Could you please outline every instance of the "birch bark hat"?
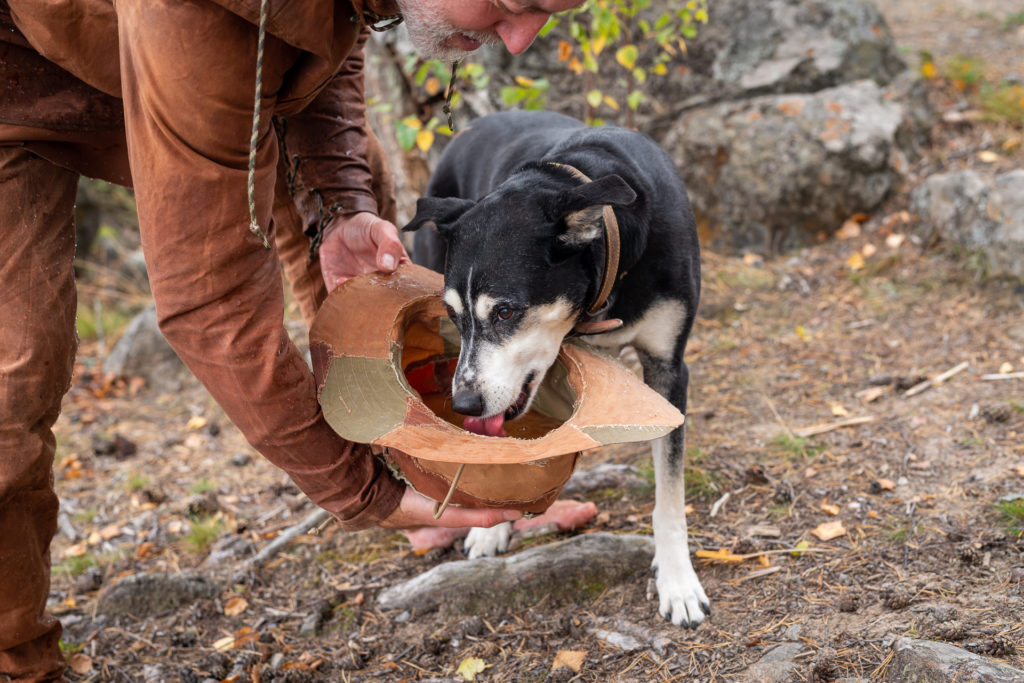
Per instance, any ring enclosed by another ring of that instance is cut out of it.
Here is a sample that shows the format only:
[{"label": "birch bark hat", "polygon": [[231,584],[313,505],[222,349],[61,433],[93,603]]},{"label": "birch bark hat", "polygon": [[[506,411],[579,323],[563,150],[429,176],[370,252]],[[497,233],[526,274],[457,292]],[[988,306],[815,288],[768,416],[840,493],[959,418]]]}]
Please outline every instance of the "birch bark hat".
[{"label": "birch bark hat", "polygon": [[451,383],[459,348],[459,332],[447,317],[442,299],[443,276],[413,264],[403,264],[392,274],[371,273],[348,280],[328,295],[310,330],[310,345],[320,404],[327,422],[343,438],[380,447],[393,470],[421,493],[442,503],[481,507],[501,507],[541,513],[554,501],[572,472],[580,452],[607,444],[644,441],[664,436],[684,422],[685,416],[618,362],[575,343],[564,343],[526,416],[505,424],[508,437],[485,436],[462,429],[462,417],[451,410]]}]

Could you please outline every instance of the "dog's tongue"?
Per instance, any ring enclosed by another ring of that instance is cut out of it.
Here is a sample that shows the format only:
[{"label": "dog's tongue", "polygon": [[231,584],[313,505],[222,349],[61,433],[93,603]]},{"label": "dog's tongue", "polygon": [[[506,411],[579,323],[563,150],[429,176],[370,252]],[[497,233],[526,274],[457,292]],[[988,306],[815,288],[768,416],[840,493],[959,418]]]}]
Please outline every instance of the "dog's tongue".
[{"label": "dog's tongue", "polygon": [[503,412],[494,416],[486,418],[470,417],[465,418],[463,426],[465,430],[473,433],[482,435],[503,437],[508,436],[503,428],[504,416]]}]

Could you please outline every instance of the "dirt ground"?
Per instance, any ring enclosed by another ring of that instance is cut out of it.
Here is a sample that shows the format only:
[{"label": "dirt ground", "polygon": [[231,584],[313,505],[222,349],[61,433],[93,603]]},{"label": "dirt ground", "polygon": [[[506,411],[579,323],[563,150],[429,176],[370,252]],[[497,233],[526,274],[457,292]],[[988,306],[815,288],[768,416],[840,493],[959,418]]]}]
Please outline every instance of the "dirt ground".
[{"label": "dirt ground", "polygon": [[[64,620],[66,649],[78,681],[402,681],[454,678],[461,663],[474,656],[486,665],[478,681],[740,681],[744,670],[778,642],[797,639],[810,648],[798,681],[883,676],[892,637],[906,635],[942,640],[1024,667],[1024,519],[1006,518],[999,498],[1024,492],[1024,379],[988,380],[985,375],[1024,370],[1024,284],[987,277],[977,257],[918,236],[915,219],[904,212],[908,187],[844,238],[769,260],[704,253],[704,298],[689,349],[688,492],[691,551],[728,549],[736,561],[696,561],[714,613],[697,631],[681,630],[662,621],[648,593],[649,571],[573,604],[556,604],[541,595],[530,609],[461,616],[383,613],[374,604],[379,590],[443,562],[463,558],[460,549],[413,554],[400,534],[376,530],[347,535],[330,525],[317,536],[302,536],[259,571],[231,582],[232,567],[205,566],[211,547],[236,537],[261,546],[313,510],[285,477],[254,453],[197,385],[166,394],[96,372],[104,350],[95,342],[86,343],[58,430],[57,484],[68,521],[82,538],[56,537],[51,609]],[[98,589],[132,573],[179,570],[204,572],[223,581],[219,598],[195,608],[154,617],[94,620]],[[964,50],[1019,40],[999,22],[1013,7],[921,12],[911,0],[883,4],[899,44],[933,50],[948,24],[978,32]],[[909,179],[952,166],[995,167],[964,151],[1020,133],[997,123],[937,123],[934,146]],[[654,490],[593,492],[602,514],[581,532],[649,533]],[[588,630],[606,618],[621,619],[671,642],[661,654],[615,648]],[[647,449],[615,447],[585,454],[581,468],[604,462],[629,463],[649,472]],[[583,652],[579,671],[552,666],[561,651]],[[957,95],[937,85],[934,99],[939,109],[957,107]],[[963,363],[967,366],[940,384],[911,388]],[[1005,152],[996,166],[1021,166],[1020,146]],[[826,541],[813,533],[823,524],[840,534]],[[303,622],[318,621],[319,635],[303,635]]]}]

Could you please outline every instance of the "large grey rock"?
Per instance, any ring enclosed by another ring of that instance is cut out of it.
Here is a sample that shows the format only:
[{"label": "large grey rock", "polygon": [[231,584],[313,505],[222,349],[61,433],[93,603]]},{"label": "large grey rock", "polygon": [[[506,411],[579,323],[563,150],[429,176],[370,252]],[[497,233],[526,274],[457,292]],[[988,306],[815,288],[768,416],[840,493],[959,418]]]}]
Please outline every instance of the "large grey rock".
[{"label": "large grey rock", "polygon": [[771,95],[715,105],[688,112],[678,119],[666,136],[663,144],[678,164],[703,233],[713,248],[767,252],[807,244],[838,229],[844,220],[855,213],[872,211],[893,188],[911,150],[901,149],[906,129],[914,127],[903,104],[888,99],[884,90],[868,79],[809,94]]},{"label": "large grey rock", "polygon": [[200,600],[206,600],[215,596],[219,591],[217,584],[204,576],[193,574],[178,574],[153,573],[149,574],[137,574],[124,578],[103,590],[98,599],[97,612],[116,616],[147,617],[179,609]]},{"label": "large grey rock", "polygon": [[115,345],[103,365],[103,372],[115,375],[143,377],[149,386],[164,391],[174,391],[179,389],[183,381],[191,375],[158,329],[155,305],[151,303],[133,319]]},{"label": "large grey rock", "polygon": [[963,649],[946,643],[906,638],[899,638],[894,645],[894,656],[887,669],[886,680],[902,683],[998,683],[1019,683],[1024,680],[1024,671],[967,651]]},{"label": "large grey rock", "polygon": [[405,582],[386,589],[377,597],[381,609],[429,611],[440,609],[446,613],[480,613],[503,610],[533,604],[545,597],[557,600],[583,600],[595,597],[608,587],[625,580],[637,580],[637,574],[650,566],[654,550],[653,537],[596,533],[574,537],[560,542],[537,547],[506,557],[491,557],[445,563]]},{"label": "large grey rock", "polygon": [[1024,278],[1024,170],[1015,170],[986,181],[975,171],[967,170],[933,175],[912,191],[910,209],[922,219],[922,226],[925,230],[939,234],[943,239],[969,250],[978,250],[984,255],[993,274]]}]

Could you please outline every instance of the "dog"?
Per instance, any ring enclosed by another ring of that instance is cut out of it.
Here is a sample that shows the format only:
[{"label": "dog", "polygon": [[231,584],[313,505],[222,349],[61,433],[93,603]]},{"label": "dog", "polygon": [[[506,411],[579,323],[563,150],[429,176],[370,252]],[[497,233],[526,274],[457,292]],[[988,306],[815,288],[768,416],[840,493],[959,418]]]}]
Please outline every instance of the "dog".
[{"label": "dog", "polygon": [[[685,414],[688,379],[684,350],[695,318],[700,292],[700,261],[696,225],[685,189],[671,158],[647,135],[614,126],[592,127],[554,112],[510,111],[477,118],[446,146],[413,218],[402,230],[413,231],[412,260],[444,274],[443,300],[460,333],[461,347],[452,384],[452,408],[466,416],[465,429],[493,436],[504,435],[503,423],[525,413],[567,334],[581,335],[587,343],[614,352],[627,345],[637,350],[645,382]],[[690,561],[684,507],[684,430],[682,426],[652,443],[656,488],[653,522],[659,613],[674,624],[696,627],[710,614],[709,602]],[[507,523],[490,529],[473,529],[465,542],[470,558],[506,551],[511,526]]]}]

